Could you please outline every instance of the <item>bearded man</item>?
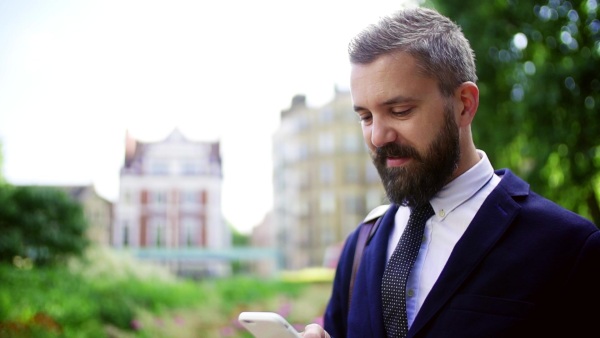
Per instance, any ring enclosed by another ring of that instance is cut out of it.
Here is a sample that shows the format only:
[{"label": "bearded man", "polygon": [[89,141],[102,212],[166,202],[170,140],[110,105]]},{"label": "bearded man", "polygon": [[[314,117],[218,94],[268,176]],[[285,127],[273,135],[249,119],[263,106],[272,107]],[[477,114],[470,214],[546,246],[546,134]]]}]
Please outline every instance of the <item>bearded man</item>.
[{"label": "bearded man", "polygon": [[470,130],[479,104],[475,59],[468,41],[455,23],[431,9],[415,8],[396,12],[358,34],[350,43],[351,91],[355,111],[360,119],[364,138],[391,203],[383,215],[379,215],[379,226],[362,252],[361,261],[355,274],[352,270],[360,229],[349,234],[338,264],[331,297],[324,315],[324,328],[316,324],[309,324],[303,333],[304,338],[385,337],[486,337],[599,337],[597,321],[600,315],[600,230],[589,221],[530,191],[529,185],[507,169],[494,170],[484,151],[476,148]]}]

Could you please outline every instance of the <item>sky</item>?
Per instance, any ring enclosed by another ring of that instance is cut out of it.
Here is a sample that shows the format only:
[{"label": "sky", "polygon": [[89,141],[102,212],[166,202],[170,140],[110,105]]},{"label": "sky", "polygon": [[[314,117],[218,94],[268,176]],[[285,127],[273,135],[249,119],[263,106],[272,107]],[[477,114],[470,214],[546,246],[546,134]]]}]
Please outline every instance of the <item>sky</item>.
[{"label": "sky", "polygon": [[10,184],[73,185],[93,184],[100,195],[113,203],[117,201],[119,190],[119,171],[123,164],[126,131],[142,142],[162,141],[177,127],[190,141],[220,141],[223,166],[222,210],[224,218],[238,230],[246,233],[259,223],[272,208],[272,137],[279,124],[280,112],[288,108],[294,95],[304,94],[310,106],[320,106],[332,98],[335,86],[348,89],[349,67],[346,54],[348,41],[365,26],[384,14],[402,7],[408,1],[305,0],[301,1],[271,0],[190,1],[178,0],[0,0],[0,140],[2,155],[2,174]]}]

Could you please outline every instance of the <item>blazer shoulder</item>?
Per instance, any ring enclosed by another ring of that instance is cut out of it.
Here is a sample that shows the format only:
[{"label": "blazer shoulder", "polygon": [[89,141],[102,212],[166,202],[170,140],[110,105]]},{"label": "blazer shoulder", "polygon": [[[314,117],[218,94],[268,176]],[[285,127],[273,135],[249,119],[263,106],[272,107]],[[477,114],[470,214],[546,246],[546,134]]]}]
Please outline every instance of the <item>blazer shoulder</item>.
[{"label": "blazer shoulder", "polygon": [[363,221],[364,222],[368,222],[377,218],[385,214],[385,213],[390,207],[389,203],[384,205],[381,205],[376,207],[370,211]]}]

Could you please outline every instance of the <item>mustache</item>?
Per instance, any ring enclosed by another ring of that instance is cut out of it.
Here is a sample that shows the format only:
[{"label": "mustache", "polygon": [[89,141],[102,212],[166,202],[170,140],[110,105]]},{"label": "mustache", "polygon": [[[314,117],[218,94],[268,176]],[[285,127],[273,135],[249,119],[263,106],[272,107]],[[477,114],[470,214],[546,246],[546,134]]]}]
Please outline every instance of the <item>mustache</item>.
[{"label": "mustache", "polygon": [[392,143],[390,143],[380,147],[376,148],[374,155],[374,160],[380,162],[384,161],[390,157],[408,157],[413,158],[417,160],[422,161],[421,157],[417,150],[410,146]]}]

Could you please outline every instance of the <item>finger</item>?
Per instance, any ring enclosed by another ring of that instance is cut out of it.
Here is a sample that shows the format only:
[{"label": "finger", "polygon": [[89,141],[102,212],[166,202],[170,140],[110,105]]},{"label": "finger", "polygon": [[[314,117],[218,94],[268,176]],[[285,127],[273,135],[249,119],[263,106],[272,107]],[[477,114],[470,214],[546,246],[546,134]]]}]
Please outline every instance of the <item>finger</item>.
[{"label": "finger", "polygon": [[306,326],[302,336],[304,338],[330,338],[329,334],[319,325],[317,324],[310,324]]}]

